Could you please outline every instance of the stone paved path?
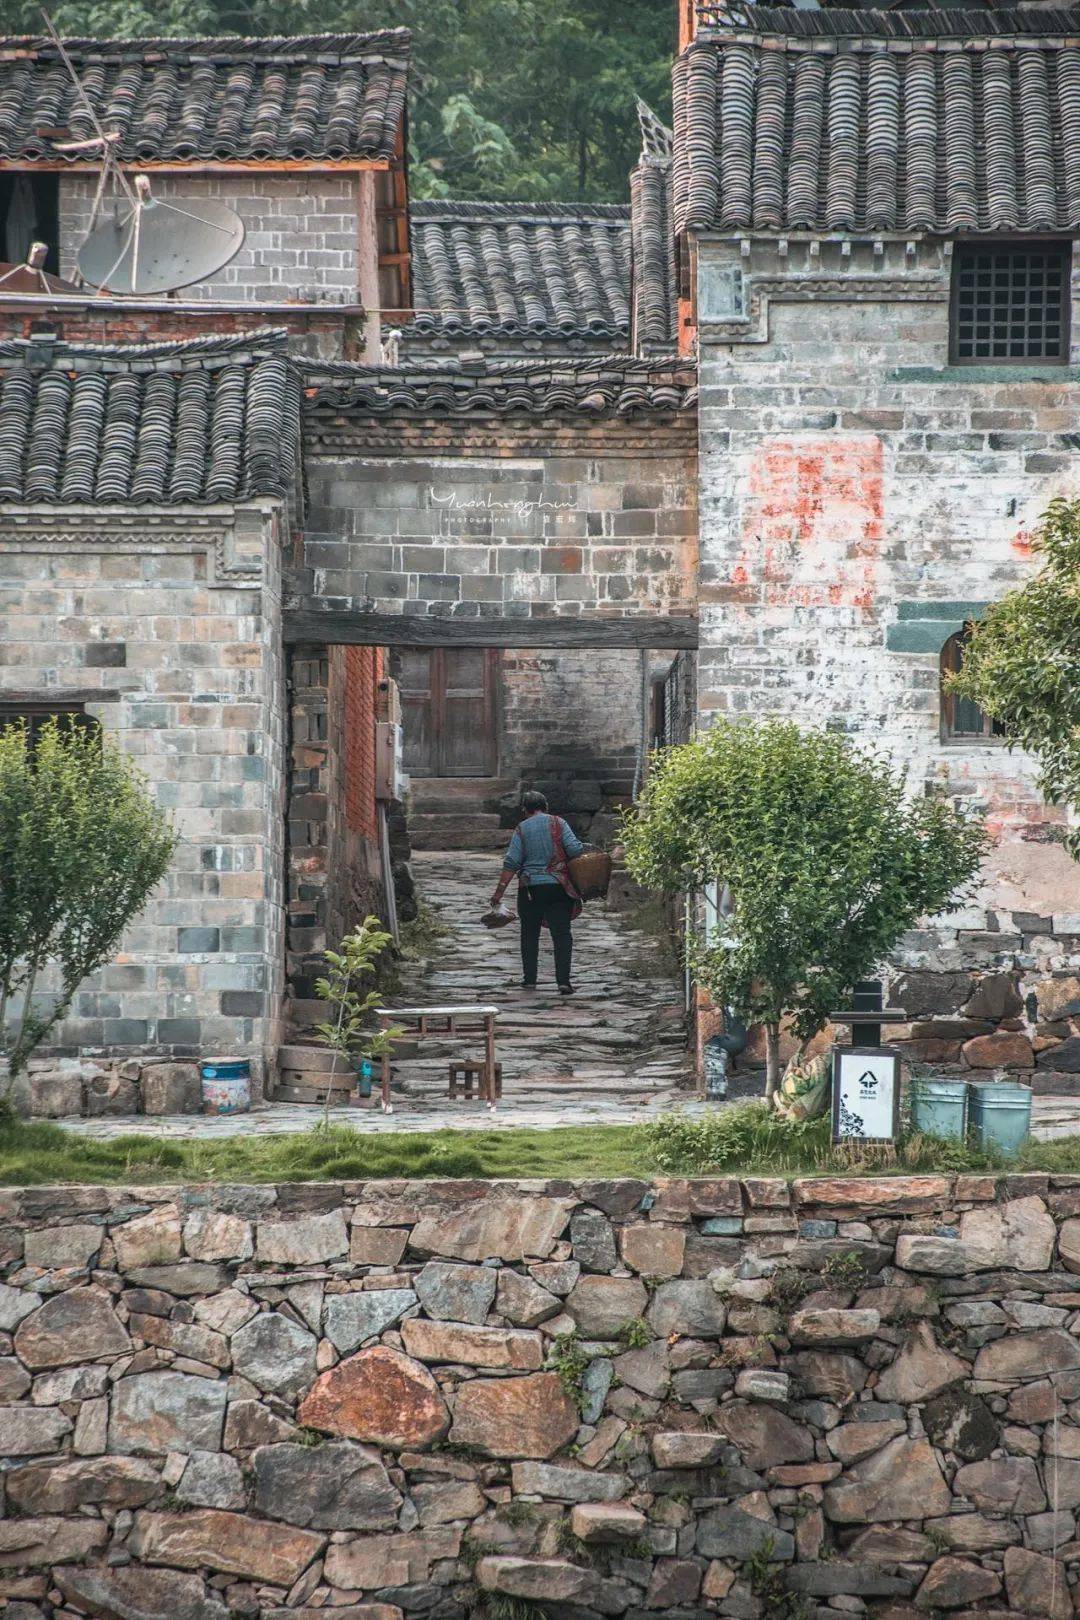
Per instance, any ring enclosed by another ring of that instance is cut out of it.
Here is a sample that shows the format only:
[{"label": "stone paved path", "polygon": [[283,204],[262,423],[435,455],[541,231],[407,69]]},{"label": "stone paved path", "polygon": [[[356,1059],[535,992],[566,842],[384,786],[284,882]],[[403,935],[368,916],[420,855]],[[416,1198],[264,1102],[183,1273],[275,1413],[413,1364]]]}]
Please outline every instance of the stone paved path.
[{"label": "stone paved path", "polygon": [[[561,998],[554,989],[549,941],[541,942],[541,990],[521,992],[516,926],[490,933],[478,922],[498,864],[497,854],[416,852],[412,860],[424,897],[452,931],[435,960],[411,968],[394,1000],[398,1003],[492,1002],[499,1005],[498,1054],[504,1073],[503,1101],[494,1114],[477,1101],[447,1099],[447,1065],[450,1055],[481,1055],[477,1047],[430,1038],[395,1065],[394,1110],[387,1116],[377,1109],[335,1108],[332,1116],[372,1132],[533,1128],[642,1122],[673,1106],[697,1115],[704,1106],[693,1098],[691,1066],[685,1048],[679,988],[658,969],[652,939],[634,930],[620,913],[601,904],[590,905],[575,927],[575,998]],[[220,1119],[197,1116],[140,1116],[63,1122],[67,1128],[97,1138],[130,1133],[163,1138],[223,1139],[238,1135],[275,1135],[309,1129],[322,1112],[310,1106],[274,1103],[246,1115]],[[1080,1098],[1049,1096],[1033,1099],[1033,1135],[1049,1138],[1080,1133]]]},{"label": "stone paved path", "polygon": [[[679,985],[657,964],[655,943],[604,903],[591,903],[575,926],[574,998],[560,997],[554,987],[550,942],[542,938],[539,991],[521,991],[517,926],[490,932],[479,921],[498,870],[497,854],[416,852],[412,861],[423,897],[451,931],[429,963],[411,965],[390,1004],[490,1003],[500,1006],[496,1051],[503,1068],[503,1098],[494,1114],[477,1101],[447,1098],[447,1069],[450,1056],[482,1056],[478,1043],[430,1037],[417,1045],[415,1054],[394,1062],[393,1113],[384,1116],[379,1109],[337,1108],[333,1114],[367,1131],[534,1127],[640,1122],[676,1105],[693,1104],[693,1079]],[[238,1134],[272,1134],[309,1128],[321,1111],[306,1105],[274,1104],[235,1119],[205,1119],[198,1116],[144,1117],[64,1121],[69,1128],[96,1138],[126,1132],[164,1137],[222,1138]]]}]

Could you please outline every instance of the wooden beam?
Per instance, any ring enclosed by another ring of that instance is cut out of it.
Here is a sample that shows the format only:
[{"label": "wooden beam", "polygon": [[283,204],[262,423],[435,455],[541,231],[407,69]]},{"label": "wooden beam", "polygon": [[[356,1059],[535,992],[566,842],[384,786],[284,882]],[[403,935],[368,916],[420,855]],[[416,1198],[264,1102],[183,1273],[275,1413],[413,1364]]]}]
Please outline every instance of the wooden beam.
[{"label": "wooden beam", "polygon": [[621,648],[696,649],[699,637],[697,620],[688,617],[630,616],[626,617],[478,618],[421,617],[360,612],[295,608],[284,613],[284,639],[286,643],[431,647],[508,647],[617,649]]}]

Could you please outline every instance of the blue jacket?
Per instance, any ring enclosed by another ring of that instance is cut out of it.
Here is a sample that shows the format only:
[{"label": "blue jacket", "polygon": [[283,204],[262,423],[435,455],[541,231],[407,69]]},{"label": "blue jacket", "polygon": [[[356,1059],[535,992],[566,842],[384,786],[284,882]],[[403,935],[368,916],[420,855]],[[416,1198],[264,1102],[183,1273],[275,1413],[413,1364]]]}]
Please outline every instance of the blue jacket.
[{"label": "blue jacket", "polygon": [[530,884],[559,882],[547,869],[555,854],[549,823],[551,819],[557,820],[561,828],[564,851],[568,860],[582,853],[584,846],[563,818],[550,818],[545,812],[535,812],[524,819],[514,832],[503,863],[503,869],[524,876]]}]

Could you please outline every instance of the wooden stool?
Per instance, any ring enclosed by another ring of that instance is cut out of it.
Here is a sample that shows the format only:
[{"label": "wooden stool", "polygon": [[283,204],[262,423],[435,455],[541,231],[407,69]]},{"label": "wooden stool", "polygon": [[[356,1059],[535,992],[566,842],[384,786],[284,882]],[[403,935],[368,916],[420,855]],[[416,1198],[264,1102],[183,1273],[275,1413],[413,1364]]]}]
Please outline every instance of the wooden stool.
[{"label": "wooden stool", "polygon": [[[474,1094],[474,1081],[478,1089],[482,1086],[485,1065],[483,1061],[467,1060],[451,1060],[449,1064],[449,1081],[448,1096],[452,1099],[461,1096],[471,1099]],[[495,1078],[495,1094],[498,1099],[502,1094],[502,1064],[497,1062],[494,1066]]]}]

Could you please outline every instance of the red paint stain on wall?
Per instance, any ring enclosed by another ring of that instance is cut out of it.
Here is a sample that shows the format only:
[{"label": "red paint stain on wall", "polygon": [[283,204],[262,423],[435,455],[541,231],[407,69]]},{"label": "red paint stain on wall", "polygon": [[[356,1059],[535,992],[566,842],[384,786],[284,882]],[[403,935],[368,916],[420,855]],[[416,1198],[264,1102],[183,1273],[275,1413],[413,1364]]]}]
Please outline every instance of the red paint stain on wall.
[{"label": "red paint stain on wall", "polygon": [[1011,542],[1011,549],[1020,557],[1026,559],[1032,555],[1034,548],[1034,538],[1030,532],[1021,528]]},{"label": "red paint stain on wall", "polygon": [[732,578],[748,577],[759,584],[759,599],[766,604],[854,607],[869,616],[875,594],[877,567],[884,535],[883,455],[881,440],[871,435],[843,436],[772,439],[757,453],[749,469],[748,494],[743,506],[741,552],[732,571]]}]

